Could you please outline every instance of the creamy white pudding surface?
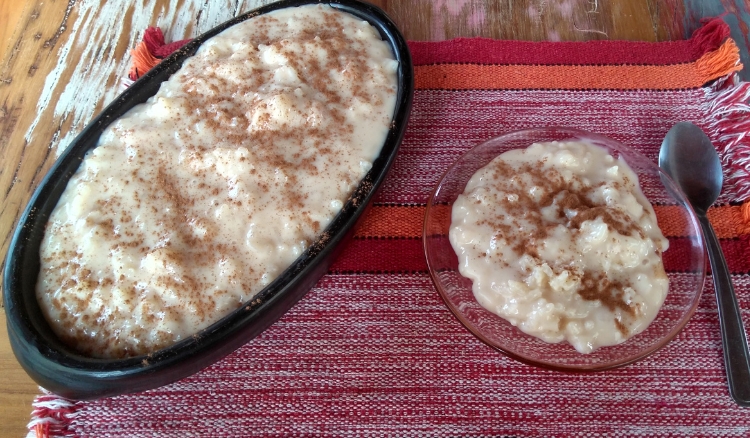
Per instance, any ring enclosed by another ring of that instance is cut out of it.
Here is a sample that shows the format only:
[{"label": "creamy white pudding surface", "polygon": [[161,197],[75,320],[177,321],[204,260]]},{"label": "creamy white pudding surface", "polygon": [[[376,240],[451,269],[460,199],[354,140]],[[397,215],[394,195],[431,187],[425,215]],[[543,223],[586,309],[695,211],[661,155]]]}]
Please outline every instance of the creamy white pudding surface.
[{"label": "creamy white pudding surface", "polygon": [[661,256],[669,245],[658,227],[654,210],[640,189],[637,176],[622,159],[615,160],[605,149],[589,143],[568,141],[533,144],[527,148],[505,152],[474,174],[453,206],[449,239],[458,256],[460,273],[473,281],[473,294],[483,307],[505,319],[524,332],[551,343],[567,341],[580,353],[589,353],[600,347],[615,345],[644,330],[654,319],[666,297],[668,282]]},{"label": "creamy white pudding surface", "polygon": [[372,25],[327,6],[314,5],[280,10],[245,21],[208,40],[160,89],[156,95],[112,124],[82,163],[49,220],[41,251],[41,268],[36,297],[56,334],[84,355],[116,359],[149,353],[191,336],[246,303],[312,245],[346,201],[379,154],[387,134],[395,107],[397,61]]}]

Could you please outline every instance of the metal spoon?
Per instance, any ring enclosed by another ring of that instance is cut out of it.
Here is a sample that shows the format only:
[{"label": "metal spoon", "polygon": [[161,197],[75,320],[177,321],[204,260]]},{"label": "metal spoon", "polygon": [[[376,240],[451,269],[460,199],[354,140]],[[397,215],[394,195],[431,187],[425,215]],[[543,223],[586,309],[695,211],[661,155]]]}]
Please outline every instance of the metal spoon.
[{"label": "metal spoon", "polygon": [[730,394],[740,406],[750,406],[750,355],[738,305],[725,259],[717,238],[706,216],[707,209],[717,200],[722,187],[723,177],[720,159],[710,140],[700,128],[691,123],[681,122],[672,127],[661,144],[659,159],[659,165],[680,187],[695,210],[702,228],[709,258],[717,300],[725,363]]}]

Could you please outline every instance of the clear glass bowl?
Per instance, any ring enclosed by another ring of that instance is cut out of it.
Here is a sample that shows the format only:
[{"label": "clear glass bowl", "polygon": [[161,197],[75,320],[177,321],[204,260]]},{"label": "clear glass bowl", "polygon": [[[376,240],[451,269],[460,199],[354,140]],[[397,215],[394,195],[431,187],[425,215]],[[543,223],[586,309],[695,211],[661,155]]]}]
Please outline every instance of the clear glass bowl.
[{"label": "clear glass bowl", "polygon": [[[665,345],[681,331],[693,314],[699,302],[705,279],[704,243],[697,217],[682,193],[668,176],[653,162],[641,154],[620,143],[606,137],[568,128],[542,128],[514,132],[490,140],[475,147],[458,159],[444,174],[428,201],[423,231],[423,243],[430,274],[437,290],[448,307],[461,323],[480,340],[514,358],[527,363],[557,370],[588,371],[609,369],[631,363],[647,356]],[[472,291],[472,281],[462,276],[458,270],[458,260],[448,238],[452,205],[473,174],[501,153],[513,149],[525,148],[533,143],[569,139],[585,140],[606,148],[615,158],[622,157],[638,176],[642,190],[652,204],[670,210],[670,230],[674,230],[669,237],[670,247],[664,254],[665,267],[670,283],[666,300],[655,319],[645,331],[616,346],[602,347],[589,354],[580,354],[567,342],[551,344],[524,333],[502,318],[483,308],[476,300]]]}]

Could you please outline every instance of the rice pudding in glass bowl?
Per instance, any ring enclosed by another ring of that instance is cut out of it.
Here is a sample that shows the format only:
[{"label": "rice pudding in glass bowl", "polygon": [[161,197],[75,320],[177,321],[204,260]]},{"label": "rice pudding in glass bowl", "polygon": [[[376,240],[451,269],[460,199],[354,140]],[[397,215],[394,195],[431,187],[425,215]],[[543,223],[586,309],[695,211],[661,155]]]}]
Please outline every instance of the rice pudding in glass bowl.
[{"label": "rice pudding in glass bowl", "polygon": [[452,313],[480,340],[514,358],[530,364],[559,370],[588,371],[608,369],[638,361],[667,344],[686,324],[698,305],[705,278],[703,238],[695,214],[676,185],[649,158],[610,138],[569,128],[538,128],[510,133],[482,143],[460,157],[443,175],[428,201],[422,237],[429,271],[437,290]]}]

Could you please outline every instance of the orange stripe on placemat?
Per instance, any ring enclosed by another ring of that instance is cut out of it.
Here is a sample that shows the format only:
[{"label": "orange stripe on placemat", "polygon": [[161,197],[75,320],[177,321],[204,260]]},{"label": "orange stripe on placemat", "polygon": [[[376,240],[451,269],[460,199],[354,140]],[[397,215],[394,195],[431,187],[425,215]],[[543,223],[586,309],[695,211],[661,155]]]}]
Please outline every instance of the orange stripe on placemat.
[{"label": "orange stripe on placemat", "polygon": [[363,219],[361,223],[355,232],[355,237],[406,237],[408,238],[421,236],[424,217],[426,207],[422,206],[382,206],[374,205]]},{"label": "orange stripe on placemat", "polygon": [[718,49],[708,53],[692,63],[663,66],[653,65],[590,66],[576,65],[502,65],[446,64],[415,66],[415,84],[417,89],[672,89],[697,88],[712,80],[742,69],[739,59],[739,51],[733,40],[729,39]]},{"label": "orange stripe on placemat", "polygon": [[[718,238],[733,238],[744,235],[750,235],[750,223],[744,220],[741,206],[722,206],[709,209],[707,216],[713,227]],[[673,206],[653,206],[657,216],[658,224],[665,236],[672,237],[687,235],[687,223],[683,215],[680,211],[681,207]]]},{"label": "orange stripe on placemat", "polygon": [[709,209],[707,215],[718,237],[723,238],[731,238],[750,234],[750,221],[743,214],[743,210],[744,206],[727,206],[723,207],[717,207]]},{"label": "orange stripe on placemat", "polygon": [[[356,231],[355,236],[360,238],[373,237],[379,237],[412,238],[421,237],[424,217],[426,206],[381,206],[375,205],[371,210]],[[718,238],[732,238],[744,235],[750,235],[750,222],[743,220],[742,206],[722,206],[709,209],[708,216],[714,228]],[[669,237],[686,236],[687,224],[678,206],[654,206],[658,223],[664,234]],[[450,216],[450,206],[435,206],[436,213],[442,215],[447,220]]]}]

